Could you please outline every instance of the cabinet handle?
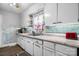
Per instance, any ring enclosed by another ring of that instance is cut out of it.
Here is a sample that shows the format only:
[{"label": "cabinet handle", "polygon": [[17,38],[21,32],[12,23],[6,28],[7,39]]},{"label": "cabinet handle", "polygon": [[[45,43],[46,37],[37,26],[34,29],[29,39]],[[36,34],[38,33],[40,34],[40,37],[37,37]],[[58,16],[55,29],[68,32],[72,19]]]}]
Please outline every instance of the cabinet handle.
[{"label": "cabinet handle", "polygon": [[36,44],[34,45],[40,48],[40,46]]},{"label": "cabinet handle", "polygon": [[57,22],[53,22],[53,24],[57,24]]},{"label": "cabinet handle", "polygon": [[61,22],[56,22],[59,23],[63,23]]},{"label": "cabinet handle", "polygon": [[35,43],[40,44],[37,40]]},{"label": "cabinet handle", "polygon": [[42,44],[38,41],[37,41],[34,43],[40,44]]},{"label": "cabinet handle", "polygon": [[49,51],[52,52],[54,51],[50,50],[49,50],[45,48],[44,49]]},{"label": "cabinet handle", "polygon": [[55,22],[52,24],[56,24],[61,23],[63,22]]}]

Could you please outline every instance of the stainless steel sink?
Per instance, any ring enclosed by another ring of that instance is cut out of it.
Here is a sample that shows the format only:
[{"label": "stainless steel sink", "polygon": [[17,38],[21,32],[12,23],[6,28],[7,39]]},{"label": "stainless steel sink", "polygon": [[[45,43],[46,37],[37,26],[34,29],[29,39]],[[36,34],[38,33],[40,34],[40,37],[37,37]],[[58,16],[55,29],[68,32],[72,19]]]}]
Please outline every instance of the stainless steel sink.
[{"label": "stainless steel sink", "polygon": [[45,34],[38,34],[32,35],[34,34],[30,34],[28,35],[35,36],[40,36]]}]

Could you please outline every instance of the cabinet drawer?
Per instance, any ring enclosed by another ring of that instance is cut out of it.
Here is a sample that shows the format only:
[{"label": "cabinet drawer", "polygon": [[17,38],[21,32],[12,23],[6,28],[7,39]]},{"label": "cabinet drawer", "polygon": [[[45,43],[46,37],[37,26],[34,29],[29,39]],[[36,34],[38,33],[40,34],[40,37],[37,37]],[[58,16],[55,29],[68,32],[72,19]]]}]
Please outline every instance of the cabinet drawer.
[{"label": "cabinet drawer", "polygon": [[21,37],[19,37],[18,40],[18,44],[21,45],[21,41],[24,39]]},{"label": "cabinet drawer", "polygon": [[44,47],[43,50],[43,56],[54,56],[54,50]]},{"label": "cabinet drawer", "polygon": [[43,46],[53,49],[54,49],[54,43],[44,41],[44,42]]},{"label": "cabinet drawer", "polygon": [[34,56],[42,56],[42,45],[35,43],[34,44]]},{"label": "cabinet drawer", "polygon": [[74,56],[77,55],[77,48],[75,48],[63,45],[57,44],[56,45],[56,50],[68,55]]},{"label": "cabinet drawer", "polygon": [[68,56],[64,54],[57,51],[56,50],[55,56]]}]

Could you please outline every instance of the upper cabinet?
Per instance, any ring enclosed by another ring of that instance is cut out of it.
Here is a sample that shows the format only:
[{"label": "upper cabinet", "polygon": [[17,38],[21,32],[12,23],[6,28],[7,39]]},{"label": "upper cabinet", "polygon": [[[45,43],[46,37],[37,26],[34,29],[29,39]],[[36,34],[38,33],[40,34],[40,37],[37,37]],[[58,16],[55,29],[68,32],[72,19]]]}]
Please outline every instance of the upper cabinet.
[{"label": "upper cabinet", "polygon": [[79,22],[78,15],[78,3],[51,3],[49,4],[45,4],[44,12],[45,14],[45,20],[44,18],[45,22],[45,25],[49,26],[55,24],[66,23],[70,23]]},{"label": "upper cabinet", "polygon": [[58,22],[65,23],[71,23],[78,22],[78,3],[58,3],[57,7],[58,5]]},{"label": "upper cabinet", "polygon": [[44,22],[45,20],[45,25],[51,25],[57,21],[57,4],[55,3],[47,3],[49,4],[45,4],[44,13],[45,13],[45,17]]}]

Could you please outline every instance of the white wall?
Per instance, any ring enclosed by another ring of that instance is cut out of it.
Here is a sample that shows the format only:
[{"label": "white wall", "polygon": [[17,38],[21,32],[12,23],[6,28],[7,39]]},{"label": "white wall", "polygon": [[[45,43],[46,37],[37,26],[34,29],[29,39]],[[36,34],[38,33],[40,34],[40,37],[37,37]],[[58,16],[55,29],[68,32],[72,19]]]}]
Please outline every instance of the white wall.
[{"label": "white wall", "polygon": [[[0,29],[0,47],[1,45],[2,33],[1,28]],[[0,15],[0,27],[1,27],[2,19],[2,15]]]},{"label": "white wall", "polygon": [[21,24],[18,23],[20,22],[20,18],[18,17],[21,17],[17,14],[6,11],[4,11],[0,10],[0,14],[2,15],[3,19],[4,20],[1,22],[5,24],[2,24],[2,28],[5,29],[12,26],[17,27]]},{"label": "white wall", "polygon": [[21,21],[19,14],[13,13],[8,11],[0,10],[0,14],[2,15],[2,26],[1,24],[2,28],[2,33],[3,31],[1,43],[4,44],[12,43],[16,42],[16,37],[15,32],[16,34],[15,29],[18,27],[20,27],[20,19]]},{"label": "white wall", "polygon": [[21,25],[25,27],[27,27],[29,23],[30,19],[29,16],[30,14],[35,13],[39,10],[43,8],[44,8],[44,4],[40,3],[38,4],[33,4],[27,9],[22,13],[22,24]]}]

